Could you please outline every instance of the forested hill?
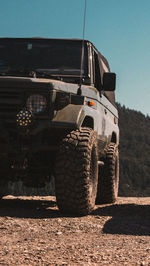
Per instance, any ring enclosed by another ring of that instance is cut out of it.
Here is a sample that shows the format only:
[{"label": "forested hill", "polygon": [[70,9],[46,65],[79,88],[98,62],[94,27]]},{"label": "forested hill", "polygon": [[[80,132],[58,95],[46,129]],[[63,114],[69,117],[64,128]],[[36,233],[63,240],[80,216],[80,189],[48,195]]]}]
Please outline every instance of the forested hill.
[{"label": "forested hill", "polygon": [[118,104],[119,117],[120,137],[120,183],[119,196],[150,196],[150,116],[145,117],[141,112],[134,111],[120,106],[122,105]]}]

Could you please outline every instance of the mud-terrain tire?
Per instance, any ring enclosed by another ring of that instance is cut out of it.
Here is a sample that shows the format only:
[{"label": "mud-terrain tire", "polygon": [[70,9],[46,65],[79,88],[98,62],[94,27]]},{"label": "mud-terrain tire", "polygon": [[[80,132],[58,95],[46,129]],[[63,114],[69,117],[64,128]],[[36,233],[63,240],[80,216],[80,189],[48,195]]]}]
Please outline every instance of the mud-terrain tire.
[{"label": "mud-terrain tire", "polygon": [[118,195],[119,179],[119,154],[117,145],[114,143],[110,143],[106,151],[106,156],[104,160],[104,164],[103,166],[99,166],[98,181],[98,186],[96,202],[97,204],[102,203],[114,203],[116,200]]},{"label": "mud-terrain tire", "polygon": [[61,211],[68,214],[81,215],[86,215],[90,213],[93,209],[95,205],[96,196],[97,192],[98,174],[98,170],[97,143],[97,135],[92,129],[83,127],[79,130],[73,130],[63,139],[58,152],[56,160],[55,175],[55,189],[57,205]]}]

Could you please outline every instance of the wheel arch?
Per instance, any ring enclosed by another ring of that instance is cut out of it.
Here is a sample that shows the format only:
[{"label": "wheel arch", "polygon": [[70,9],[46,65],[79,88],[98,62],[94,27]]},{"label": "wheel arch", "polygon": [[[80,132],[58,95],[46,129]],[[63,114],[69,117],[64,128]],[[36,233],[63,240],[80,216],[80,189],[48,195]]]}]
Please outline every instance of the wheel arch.
[{"label": "wheel arch", "polygon": [[83,127],[87,127],[93,129],[94,129],[94,121],[93,117],[92,117],[88,115],[86,116],[85,117],[83,121],[81,126]]},{"label": "wheel arch", "polygon": [[111,142],[117,144],[117,135],[114,131],[113,133],[112,131]]}]

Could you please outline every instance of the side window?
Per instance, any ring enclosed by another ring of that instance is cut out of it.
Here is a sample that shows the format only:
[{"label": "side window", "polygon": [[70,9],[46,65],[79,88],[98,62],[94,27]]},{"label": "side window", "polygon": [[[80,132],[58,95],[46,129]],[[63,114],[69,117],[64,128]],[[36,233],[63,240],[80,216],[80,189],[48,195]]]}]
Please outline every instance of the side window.
[{"label": "side window", "polygon": [[95,86],[99,91],[101,88],[101,84],[100,69],[99,62],[97,53],[94,51],[94,62],[95,76],[95,80],[94,78],[95,82]]}]

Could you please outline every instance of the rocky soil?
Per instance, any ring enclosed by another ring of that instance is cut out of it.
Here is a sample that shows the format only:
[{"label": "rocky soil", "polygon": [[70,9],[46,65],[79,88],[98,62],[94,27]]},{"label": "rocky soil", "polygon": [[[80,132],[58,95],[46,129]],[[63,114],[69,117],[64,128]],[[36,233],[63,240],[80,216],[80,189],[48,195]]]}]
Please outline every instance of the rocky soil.
[{"label": "rocky soil", "polygon": [[7,196],[2,199],[0,203],[0,265],[9,265],[13,266],[28,265],[118,265],[150,265],[150,198],[119,198],[116,204],[112,205],[97,205],[94,210],[90,215],[82,217],[77,217],[63,216],[58,210],[56,204],[55,197],[19,197]]}]

